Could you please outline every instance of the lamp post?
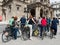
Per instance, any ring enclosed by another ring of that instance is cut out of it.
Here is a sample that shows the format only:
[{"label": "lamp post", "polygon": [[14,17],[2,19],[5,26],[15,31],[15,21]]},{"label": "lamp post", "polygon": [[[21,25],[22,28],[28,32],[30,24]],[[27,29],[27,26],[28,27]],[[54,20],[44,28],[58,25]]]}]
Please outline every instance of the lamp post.
[{"label": "lamp post", "polygon": [[27,13],[27,19],[28,17],[28,12],[27,5],[25,5],[24,12]]}]

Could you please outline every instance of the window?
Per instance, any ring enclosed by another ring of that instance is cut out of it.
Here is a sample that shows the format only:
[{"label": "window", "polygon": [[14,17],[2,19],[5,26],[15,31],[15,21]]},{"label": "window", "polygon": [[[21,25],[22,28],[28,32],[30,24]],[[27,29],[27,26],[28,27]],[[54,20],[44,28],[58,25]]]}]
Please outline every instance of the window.
[{"label": "window", "polygon": [[34,4],[36,1],[37,0],[33,0]]},{"label": "window", "polygon": [[58,16],[60,15],[56,14],[57,17],[60,17]]},{"label": "window", "polygon": [[24,8],[24,12],[28,11],[27,10],[27,8]]},{"label": "window", "polygon": [[59,11],[60,13],[60,8]]},{"label": "window", "polygon": [[43,0],[40,0],[40,2],[43,2]]},{"label": "window", "polygon": [[18,5],[17,3],[16,8],[17,6],[17,11],[19,11],[21,6],[22,5]]},{"label": "window", "polygon": [[56,12],[57,14],[57,9]]},{"label": "window", "polygon": [[44,2],[47,2],[47,0],[44,0]]},{"label": "window", "polygon": [[60,9],[60,4],[59,7]]},{"label": "window", "polygon": [[2,1],[6,3],[8,1],[9,0],[4,0]]},{"label": "window", "polygon": [[23,0],[24,2],[26,1],[24,0]]},{"label": "window", "polygon": [[19,7],[17,7],[18,12],[19,11]]},{"label": "window", "polygon": [[48,0],[48,3],[50,3],[50,0]]},{"label": "window", "polygon": [[26,1],[24,0],[19,0],[22,1]]}]

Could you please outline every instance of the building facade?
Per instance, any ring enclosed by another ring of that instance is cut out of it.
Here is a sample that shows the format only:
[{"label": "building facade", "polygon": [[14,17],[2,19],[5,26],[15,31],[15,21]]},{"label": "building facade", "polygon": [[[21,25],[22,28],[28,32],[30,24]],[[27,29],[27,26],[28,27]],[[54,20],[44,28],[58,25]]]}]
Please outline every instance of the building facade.
[{"label": "building facade", "polygon": [[51,17],[52,18],[54,14],[53,13],[54,11],[52,7],[51,9],[50,0],[10,0],[4,1],[6,0],[3,1],[2,10],[2,15],[6,16],[5,17],[5,20],[9,20],[12,16],[18,16],[19,18],[23,15],[25,15],[27,19],[31,14],[33,17],[37,17],[36,18],[45,16],[46,17]]},{"label": "building facade", "polygon": [[54,15],[56,18],[60,18],[60,2],[55,2],[51,4],[51,6],[54,10]]}]

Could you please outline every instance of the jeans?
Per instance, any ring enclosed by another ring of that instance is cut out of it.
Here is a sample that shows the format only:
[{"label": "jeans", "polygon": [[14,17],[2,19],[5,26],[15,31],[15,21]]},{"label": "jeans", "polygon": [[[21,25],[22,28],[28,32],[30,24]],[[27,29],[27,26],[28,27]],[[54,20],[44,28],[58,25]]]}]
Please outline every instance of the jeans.
[{"label": "jeans", "polygon": [[42,36],[42,32],[45,31],[46,31],[46,26],[40,26],[41,28],[40,32],[40,36]]},{"label": "jeans", "polygon": [[48,23],[47,27],[46,27],[48,32],[49,32],[50,26]]},{"label": "jeans", "polygon": [[32,24],[32,28],[34,31],[35,27],[35,24]]},{"label": "jeans", "polygon": [[14,39],[17,39],[17,34],[18,28],[14,28],[14,34],[13,32],[14,36]]}]

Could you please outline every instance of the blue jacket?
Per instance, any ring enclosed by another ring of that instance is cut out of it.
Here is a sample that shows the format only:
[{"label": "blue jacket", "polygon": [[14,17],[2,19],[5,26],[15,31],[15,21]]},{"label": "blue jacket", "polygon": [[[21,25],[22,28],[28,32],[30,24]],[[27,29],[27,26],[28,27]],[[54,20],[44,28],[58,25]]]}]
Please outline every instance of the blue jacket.
[{"label": "blue jacket", "polygon": [[20,19],[21,23],[22,24],[26,24],[26,18],[23,17]]},{"label": "blue jacket", "polygon": [[47,19],[47,24],[50,24],[51,20],[52,19]]},{"label": "blue jacket", "polygon": [[52,23],[51,28],[57,29],[57,20],[55,18],[53,21],[52,19]]}]

